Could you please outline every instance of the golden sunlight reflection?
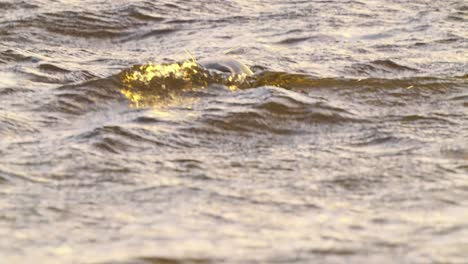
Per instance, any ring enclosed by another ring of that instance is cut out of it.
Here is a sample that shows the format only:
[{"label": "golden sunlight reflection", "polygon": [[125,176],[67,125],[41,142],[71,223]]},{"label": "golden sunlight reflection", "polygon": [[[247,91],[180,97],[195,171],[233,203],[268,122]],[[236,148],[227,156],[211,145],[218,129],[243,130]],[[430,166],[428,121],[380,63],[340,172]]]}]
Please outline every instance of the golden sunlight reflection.
[{"label": "golden sunlight reflection", "polygon": [[198,63],[194,57],[181,63],[163,64],[156,64],[150,63],[146,65],[135,66],[122,74],[122,82],[123,86],[120,91],[130,102],[131,107],[157,107],[169,104],[175,104],[192,102],[196,99],[182,98],[183,92],[195,91],[206,88],[211,84],[221,84],[231,91],[238,89],[244,82],[247,76],[243,73],[237,74],[229,74],[212,71],[205,68]]},{"label": "golden sunlight reflection", "polygon": [[123,86],[120,91],[130,102],[130,106],[138,108],[145,107],[159,108],[171,105],[188,105],[197,101],[197,99],[186,96],[188,91],[199,91],[213,84],[221,85],[231,91],[262,86],[271,86],[280,87],[288,89],[292,88],[311,87],[319,85],[318,81],[313,79],[306,75],[281,72],[263,72],[253,75],[248,75],[245,73],[226,73],[208,69],[199,64],[194,57],[190,59],[179,63],[165,64],[156,64],[150,63],[146,65],[136,65],[121,74],[121,78]]}]

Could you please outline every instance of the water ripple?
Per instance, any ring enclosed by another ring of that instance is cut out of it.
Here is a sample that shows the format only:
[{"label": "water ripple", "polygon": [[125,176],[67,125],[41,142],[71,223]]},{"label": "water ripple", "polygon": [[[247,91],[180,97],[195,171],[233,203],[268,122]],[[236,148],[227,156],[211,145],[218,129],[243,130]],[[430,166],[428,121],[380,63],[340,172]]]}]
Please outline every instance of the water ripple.
[{"label": "water ripple", "polygon": [[[466,243],[468,148],[468,75],[466,71],[466,26],[468,6],[463,1],[335,0],[227,0],[223,1],[193,0],[52,0],[0,0],[0,251],[4,263],[60,262],[69,263],[230,263],[397,262],[405,263],[462,262],[467,259]],[[231,60],[243,61],[245,67],[230,68]]]}]

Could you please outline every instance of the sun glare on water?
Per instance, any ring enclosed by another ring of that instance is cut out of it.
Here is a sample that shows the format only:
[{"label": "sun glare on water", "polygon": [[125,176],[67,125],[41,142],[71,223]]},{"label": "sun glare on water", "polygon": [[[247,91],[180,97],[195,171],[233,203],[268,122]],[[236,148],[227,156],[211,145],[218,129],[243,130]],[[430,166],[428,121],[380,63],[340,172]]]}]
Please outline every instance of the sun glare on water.
[{"label": "sun glare on water", "polygon": [[243,73],[237,74],[222,73],[207,69],[198,63],[194,57],[190,59],[179,63],[163,64],[155,64],[151,63],[139,66],[135,66],[126,71],[121,74],[122,84],[123,86],[120,91],[130,102],[132,107],[151,107],[164,105],[169,102],[180,101],[182,92],[201,90],[212,84],[218,84],[223,85],[228,89],[233,91],[239,88],[248,86],[248,82],[245,82],[247,75]]}]

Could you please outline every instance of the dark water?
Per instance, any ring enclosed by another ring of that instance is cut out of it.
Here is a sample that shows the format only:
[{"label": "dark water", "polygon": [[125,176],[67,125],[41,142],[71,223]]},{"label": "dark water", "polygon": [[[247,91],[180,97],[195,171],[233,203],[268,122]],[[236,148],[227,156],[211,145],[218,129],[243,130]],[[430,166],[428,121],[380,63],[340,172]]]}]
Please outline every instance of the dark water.
[{"label": "dark water", "polygon": [[[396,0],[344,1],[229,0],[225,1],[136,1],[72,0],[26,1],[0,0],[0,258],[2,263],[398,263],[466,263],[468,252],[468,10],[467,1],[400,1]],[[242,61],[254,71],[248,82],[238,82],[233,88],[216,81],[183,90],[178,83],[162,88],[149,84],[133,88],[143,103],[136,103],[125,92],[125,78],[140,66],[133,65],[182,63],[192,56],[198,59],[230,56]]]}]

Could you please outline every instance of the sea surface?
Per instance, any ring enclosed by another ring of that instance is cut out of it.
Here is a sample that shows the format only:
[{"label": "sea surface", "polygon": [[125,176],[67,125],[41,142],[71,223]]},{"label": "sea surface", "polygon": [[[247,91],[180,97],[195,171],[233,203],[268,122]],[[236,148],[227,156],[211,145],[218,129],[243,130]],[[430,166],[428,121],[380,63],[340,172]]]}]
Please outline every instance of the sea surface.
[{"label": "sea surface", "polygon": [[[357,1],[335,0],[145,0],[0,0],[0,263],[84,263],[89,264],[140,263],[466,263],[468,259],[468,3],[463,0],[365,0]],[[241,61],[253,71],[254,76],[212,76],[197,61],[222,59]]]}]

